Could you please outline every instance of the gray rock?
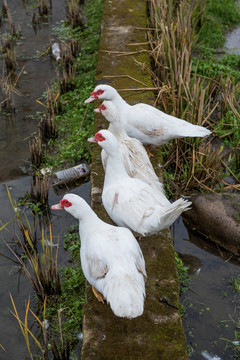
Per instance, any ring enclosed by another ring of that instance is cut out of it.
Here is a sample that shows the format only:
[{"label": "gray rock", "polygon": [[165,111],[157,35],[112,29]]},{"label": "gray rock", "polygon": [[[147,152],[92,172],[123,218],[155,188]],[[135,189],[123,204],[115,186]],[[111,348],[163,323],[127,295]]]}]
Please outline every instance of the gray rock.
[{"label": "gray rock", "polygon": [[192,209],[184,213],[184,220],[197,230],[211,239],[226,249],[236,254],[240,255],[240,194],[221,193],[221,194],[214,193],[210,194],[195,195],[191,197],[192,205]]}]

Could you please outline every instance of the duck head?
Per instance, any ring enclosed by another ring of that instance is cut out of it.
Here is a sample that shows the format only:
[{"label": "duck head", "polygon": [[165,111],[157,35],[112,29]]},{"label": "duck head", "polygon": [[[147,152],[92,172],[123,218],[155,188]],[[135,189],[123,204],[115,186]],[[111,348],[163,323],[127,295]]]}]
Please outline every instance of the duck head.
[{"label": "duck head", "polygon": [[116,124],[120,122],[120,117],[119,117],[117,109],[113,102],[109,101],[103,101],[99,108],[94,109],[94,112],[99,113],[101,113],[110,123],[115,124],[116,122]]},{"label": "duck head", "polygon": [[64,210],[71,214],[73,216],[78,219],[80,219],[88,212],[90,208],[86,201],[79,196],[75,194],[72,194],[68,193],[70,194],[65,194],[58,204],[52,205],[51,208],[53,210]]},{"label": "duck head", "polygon": [[92,92],[90,97],[84,101],[86,102],[84,103],[89,103],[93,101],[98,99],[101,100],[110,100],[110,101],[114,99],[114,97],[118,96],[118,94],[116,90],[112,87],[111,86],[102,84],[95,87],[94,91]]},{"label": "duck head", "polygon": [[110,131],[106,130],[102,130],[98,132],[97,132],[94,137],[88,139],[88,141],[93,143],[97,143],[109,154],[113,153],[114,151],[116,154],[117,150],[118,152],[119,146],[118,142],[116,138]]}]

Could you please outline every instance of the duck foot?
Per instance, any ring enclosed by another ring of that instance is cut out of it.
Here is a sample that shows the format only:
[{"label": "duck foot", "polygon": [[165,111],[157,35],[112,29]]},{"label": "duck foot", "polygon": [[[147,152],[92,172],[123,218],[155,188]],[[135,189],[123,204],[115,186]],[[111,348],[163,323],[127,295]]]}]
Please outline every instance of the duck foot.
[{"label": "duck foot", "polygon": [[144,145],[144,146],[149,157],[150,158],[155,156],[151,153],[150,149],[150,145]]},{"label": "duck foot", "polygon": [[98,300],[99,301],[103,303],[105,303],[105,299],[106,300],[102,294],[92,286],[92,289],[93,293]]}]

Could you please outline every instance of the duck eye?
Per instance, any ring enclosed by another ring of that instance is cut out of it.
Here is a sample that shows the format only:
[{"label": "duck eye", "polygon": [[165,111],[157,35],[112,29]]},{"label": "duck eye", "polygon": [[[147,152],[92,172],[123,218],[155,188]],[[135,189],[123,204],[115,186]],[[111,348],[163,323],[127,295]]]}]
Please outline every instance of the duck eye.
[{"label": "duck eye", "polygon": [[62,199],[60,202],[61,205],[64,209],[64,207],[68,207],[72,206],[72,203],[65,199]]},{"label": "duck eye", "polygon": [[100,105],[100,109],[104,111],[105,109],[106,111],[106,106],[102,104]]},{"label": "duck eye", "polygon": [[96,141],[100,141],[100,142],[105,140],[105,137],[103,136],[101,135],[103,134],[97,133],[95,136]]},{"label": "duck eye", "polygon": [[100,89],[100,90],[97,91],[97,95],[100,95],[104,93],[104,91]]}]

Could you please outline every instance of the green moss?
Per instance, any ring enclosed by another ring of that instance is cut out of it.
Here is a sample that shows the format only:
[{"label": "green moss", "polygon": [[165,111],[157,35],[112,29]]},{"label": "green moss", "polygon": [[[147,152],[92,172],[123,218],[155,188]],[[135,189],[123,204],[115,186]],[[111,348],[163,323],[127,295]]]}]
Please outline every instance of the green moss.
[{"label": "green moss", "polygon": [[236,214],[235,215],[235,220],[240,222],[240,212]]}]

